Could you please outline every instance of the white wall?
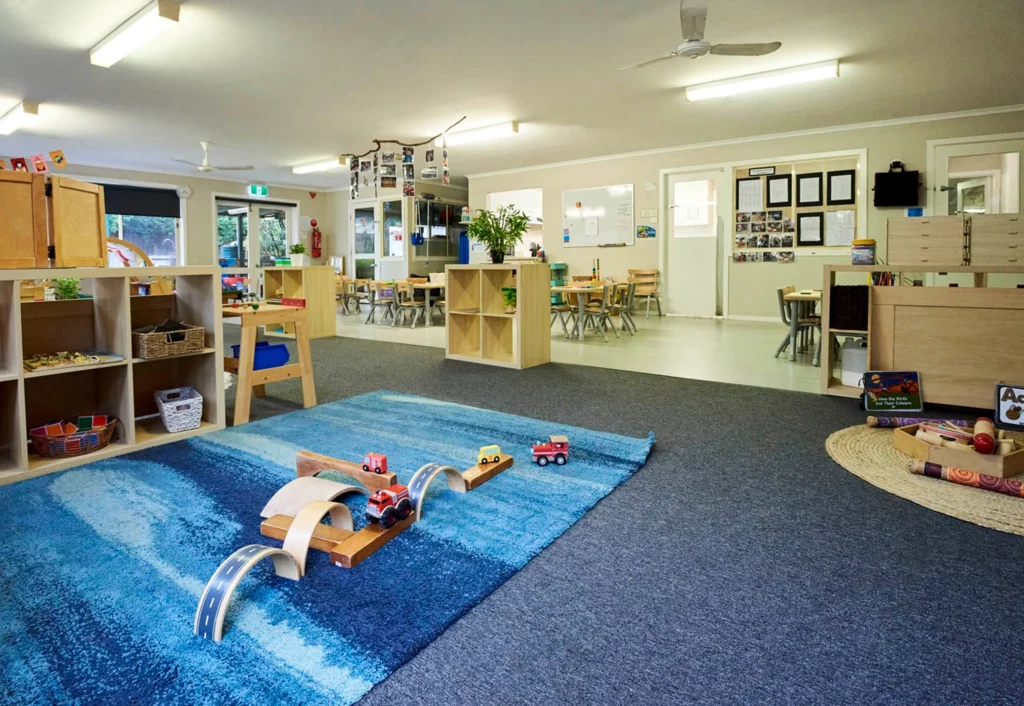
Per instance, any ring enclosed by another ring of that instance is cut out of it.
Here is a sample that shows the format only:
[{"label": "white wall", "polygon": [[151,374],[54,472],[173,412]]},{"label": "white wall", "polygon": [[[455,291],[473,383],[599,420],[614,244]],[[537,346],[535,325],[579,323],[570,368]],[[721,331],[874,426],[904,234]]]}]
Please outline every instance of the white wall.
[{"label": "white wall", "polygon": [[[635,186],[635,214],[645,209],[659,209],[659,190],[646,191],[645,184],[659,181],[659,170],[758,160],[768,164],[780,157],[867,149],[867,169],[869,190],[876,172],[887,171],[890,161],[903,160],[908,169],[921,171],[926,180],[926,141],[934,139],[1024,131],[1024,111],[1000,114],[845,129],[819,133],[740,141],[660,152],[499,173],[469,176],[471,209],[486,208],[488,193],[538,187],[544,190],[544,240],[549,262],[568,262],[570,274],[588,272],[596,250],[589,248],[566,248],[562,246],[560,208],[562,190],[631,183]],[[800,257],[799,252],[795,264],[758,263],[729,264],[728,314],[733,316],[778,317],[777,288],[791,284],[801,288],[819,288],[823,264],[848,264],[848,257]],[[602,273],[624,279],[628,269],[659,268],[659,252],[666,234],[665,214],[660,214],[657,239],[637,240],[633,246],[616,249],[614,258],[602,258]],[[878,209],[868,206],[867,236],[878,241],[880,254],[885,252],[886,219],[904,215],[901,209]],[[730,209],[726,222],[734,218]]]}]

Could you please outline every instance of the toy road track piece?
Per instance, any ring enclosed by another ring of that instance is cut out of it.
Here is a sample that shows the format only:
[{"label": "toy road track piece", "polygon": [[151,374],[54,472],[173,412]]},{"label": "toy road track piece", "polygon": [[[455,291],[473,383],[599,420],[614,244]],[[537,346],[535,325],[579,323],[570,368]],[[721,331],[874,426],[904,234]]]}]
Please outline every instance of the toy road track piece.
[{"label": "toy road track piece", "polygon": [[377,473],[372,471],[368,472],[364,471],[362,465],[307,451],[297,453],[296,465],[298,478],[314,476],[326,470],[334,470],[348,475],[368,488],[373,491],[386,489],[398,482],[397,477],[393,472]]},{"label": "toy road track piece", "polygon": [[245,546],[231,554],[218,568],[210,578],[200,598],[194,620],[194,633],[202,638],[220,642],[223,634],[223,622],[234,590],[249,570],[264,559],[270,557],[273,561],[277,575],[297,582],[301,576],[301,569],[292,556],[282,549],[254,544]]},{"label": "toy road track piece", "polygon": [[325,516],[330,515],[332,527],[350,531],[353,527],[351,514],[347,506],[335,502],[316,500],[311,502],[301,509],[292,522],[284,540],[283,549],[294,558],[300,570],[300,574],[304,575],[305,571],[306,558],[314,534],[321,521]]},{"label": "toy road track piece", "polygon": [[492,462],[485,464],[479,464],[468,469],[462,473],[465,482],[466,490],[473,490],[513,465],[514,459],[511,455],[501,454],[499,462]]}]

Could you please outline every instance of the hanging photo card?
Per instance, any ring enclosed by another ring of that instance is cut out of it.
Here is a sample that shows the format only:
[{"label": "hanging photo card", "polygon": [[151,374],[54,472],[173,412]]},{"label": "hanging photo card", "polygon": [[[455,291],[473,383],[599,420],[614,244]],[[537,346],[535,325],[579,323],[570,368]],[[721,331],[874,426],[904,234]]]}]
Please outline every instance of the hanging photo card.
[{"label": "hanging photo card", "polygon": [[428,163],[433,163],[435,160],[435,150],[432,148],[425,151],[425,161]]},{"label": "hanging photo card", "polygon": [[850,210],[826,212],[825,246],[839,246],[848,247],[852,245],[855,235],[855,211]]},{"label": "hanging photo card", "polygon": [[6,171],[7,169],[6,163],[4,159],[0,159],[0,171]]},{"label": "hanging photo card", "polygon": [[445,186],[450,185],[450,172],[448,167],[443,167],[443,175],[442,182]]},{"label": "hanging photo card", "polygon": [[365,173],[370,172],[372,168],[372,160],[363,160],[359,162],[359,171]]},{"label": "hanging photo card", "polygon": [[402,152],[402,160],[403,164],[413,164],[415,161],[415,147],[403,147]]},{"label": "hanging photo card", "polygon": [[810,213],[797,215],[797,246],[815,245],[819,246],[823,244],[823,237],[824,213]]},{"label": "hanging photo card", "polygon": [[792,205],[792,177],[789,173],[785,175],[773,176],[767,177],[768,191],[768,197],[767,208],[787,207]]},{"label": "hanging photo card", "polygon": [[385,189],[392,189],[397,188],[397,177],[393,176],[381,176],[380,181],[380,188]]},{"label": "hanging photo card", "polygon": [[411,163],[403,163],[403,172],[402,177],[404,181],[413,181],[415,178],[415,165]]},{"label": "hanging photo card", "polygon": [[410,180],[403,182],[403,196],[409,197],[413,197],[416,195],[415,182]]},{"label": "hanging photo card", "polygon": [[823,205],[822,189],[822,183],[823,177],[821,173],[811,173],[797,175],[797,207],[810,207]]},{"label": "hanging photo card", "polygon": [[351,171],[350,192],[350,198],[353,200],[357,200],[359,197],[359,182],[360,176],[357,171]]},{"label": "hanging photo card", "polygon": [[381,152],[381,165],[395,165],[395,154],[394,150],[389,152]]},{"label": "hanging photo card", "polygon": [[30,157],[31,162],[36,173],[47,173],[48,171],[45,158],[42,154],[36,155]]},{"label": "hanging photo card", "polygon": [[448,153],[448,149],[446,147],[442,149],[442,168],[449,168],[449,163],[448,161],[449,157]]},{"label": "hanging photo card", "polygon": [[761,211],[763,208],[763,183],[761,178],[757,177],[753,178],[736,179],[736,211],[741,212],[748,212]]},{"label": "hanging photo card", "polygon": [[350,157],[349,164],[349,168],[351,172],[358,172],[360,168],[360,163],[358,158],[354,157]]},{"label": "hanging photo card", "polygon": [[11,158],[11,164],[14,171],[28,172],[29,170],[27,162],[24,158]]},{"label": "hanging photo card", "polygon": [[62,150],[56,150],[49,153],[52,163],[57,167],[62,169],[67,166],[67,161],[64,154]]},{"label": "hanging photo card", "polygon": [[380,175],[383,177],[397,177],[397,164],[384,162],[380,167]]},{"label": "hanging photo card", "polygon": [[421,178],[425,180],[438,180],[438,166],[431,166],[429,167],[424,167],[421,172]]}]

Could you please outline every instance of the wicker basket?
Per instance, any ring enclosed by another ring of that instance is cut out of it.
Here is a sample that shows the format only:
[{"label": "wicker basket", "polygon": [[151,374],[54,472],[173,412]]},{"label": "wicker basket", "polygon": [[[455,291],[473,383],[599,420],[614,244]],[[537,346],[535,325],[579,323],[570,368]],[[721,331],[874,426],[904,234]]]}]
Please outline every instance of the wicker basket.
[{"label": "wicker basket", "polygon": [[77,431],[67,434],[52,434],[38,433],[43,427],[34,430],[29,434],[35,453],[41,457],[48,458],[68,458],[92,452],[103,448],[110,443],[118,422],[117,418],[110,418],[105,425],[86,430]]},{"label": "wicker basket", "polygon": [[145,359],[151,359],[183,354],[201,352],[205,346],[205,328],[196,326],[185,325],[185,329],[177,331],[156,333],[151,331],[152,327],[137,330],[132,332],[133,346],[133,357]]},{"label": "wicker basket", "polygon": [[201,425],[203,410],[203,398],[196,390],[190,387],[183,387],[173,389],[157,391],[153,394],[163,423],[168,432],[175,433],[197,428]]}]

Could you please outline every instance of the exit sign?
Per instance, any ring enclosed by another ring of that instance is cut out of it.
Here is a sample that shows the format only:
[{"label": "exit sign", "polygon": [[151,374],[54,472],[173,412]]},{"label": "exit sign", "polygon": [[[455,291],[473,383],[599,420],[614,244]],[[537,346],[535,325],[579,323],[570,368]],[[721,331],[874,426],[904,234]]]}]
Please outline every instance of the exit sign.
[{"label": "exit sign", "polygon": [[269,187],[265,185],[250,184],[248,187],[248,194],[252,197],[267,197],[269,194]]}]

